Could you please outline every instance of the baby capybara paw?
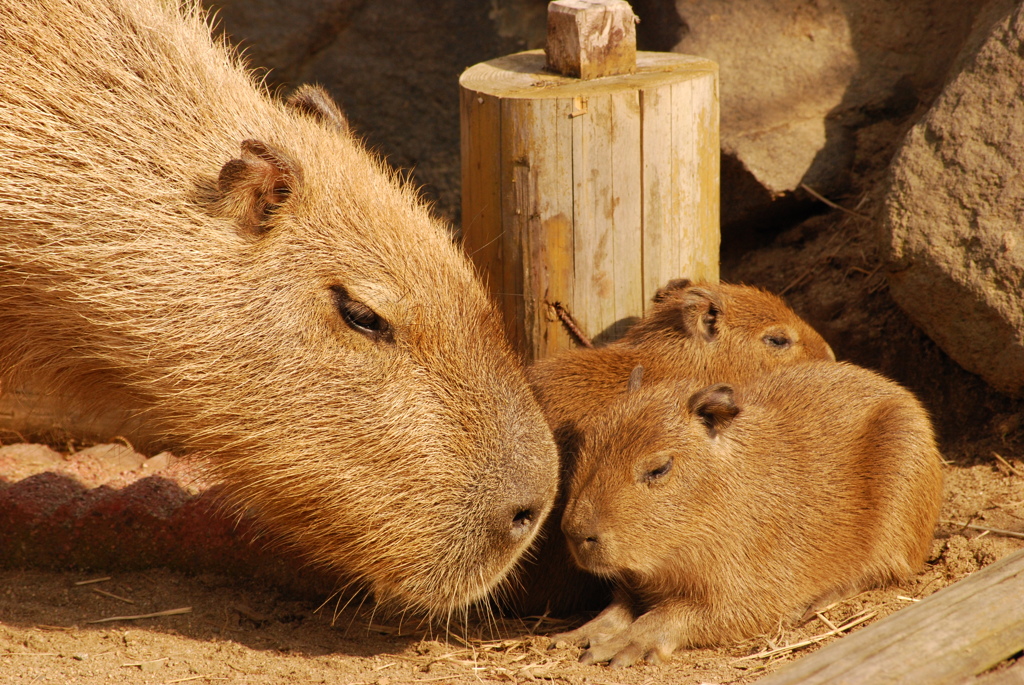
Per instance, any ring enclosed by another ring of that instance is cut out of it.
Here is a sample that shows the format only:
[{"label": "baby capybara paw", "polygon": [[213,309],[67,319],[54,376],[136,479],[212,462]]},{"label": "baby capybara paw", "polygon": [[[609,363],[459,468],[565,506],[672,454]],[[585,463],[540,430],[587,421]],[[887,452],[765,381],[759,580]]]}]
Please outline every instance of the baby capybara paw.
[{"label": "baby capybara paw", "polygon": [[579,660],[581,664],[592,664],[608,662],[611,668],[623,668],[631,666],[641,660],[657,665],[663,663],[669,659],[674,649],[674,644],[663,640],[651,639],[634,635],[632,630],[628,630],[605,641],[600,642],[592,641],[590,648],[585,651]]},{"label": "baby capybara paw", "polygon": [[671,603],[648,612],[629,625],[626,629],[611,637],[601,640],[591,640],[589,648],[580,658],[581,663],[588,664],[608,662],[611,667],[616,668],[628,667],[641,660],[654,664],[660,664],[668,660],[677,647],[686,642],[688,621]]}]

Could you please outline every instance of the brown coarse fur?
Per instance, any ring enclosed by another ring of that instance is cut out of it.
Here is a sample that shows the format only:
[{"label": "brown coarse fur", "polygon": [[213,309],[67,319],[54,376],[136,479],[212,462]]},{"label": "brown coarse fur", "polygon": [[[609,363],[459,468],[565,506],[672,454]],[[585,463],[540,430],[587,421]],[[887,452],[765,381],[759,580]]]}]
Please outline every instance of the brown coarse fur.
[{"label": "brown coarse fur", "polygon": [[[744,382],[782,365],[814,360],[835,360],[830,346],[778,296],[755,287],[732,284],[693,283],[678,278],[657,291],[648,312],[618,341],[601,348],[568,350],[533,364],[528,373],[533,389],[555,435],[563,461],[563,480],[570,477],[580,422],[602,411],[625,392],[632,369],[642,365],[644,382],[654,383],[668,379],[689,379],[705,385],[717,382]],[[508,594],[507,608],[515,613],[530,614],[547,611],[563,614],[604,604],[608,596],[608,586],[574,568],[557,525],[561,510],[557,506],[536,546],[518,571],[518,582]]]},{"label": "brown coarse fur", "polygon": [[198,4],[158,0],[1,0],[0,19],[0,378],[6,388],[29,377],[103,412],[133,408],[130,441],[205,455],[229,486],[233,503],[251,508],[283,543],[311,562],[367,582],[378,596],[443,615],[485,596],[515,564],[551,506],[557,477],[557,452],[494,310],[469,262],[408,186],[362,148],[325,92],[305,86],[286,103],[272,98],[226,47],[213,40]]},{"label": "brown coarse fur", "polygon": [[645,382],[652,383],[669,378],[687,378],[707,382],[741,382],[788,363],[819,359],[835,359],[831,349],[816,331],[787,306],[780,297],[756,287],[732,284],[693,283],[680,278],[657,291],[648,312],[628,330],[622,339],[604,347],[571,349],[536,362],[529,371],[529,379],[554,432],[568,432],[579,419],[600,411],[624,391],[631,369],[643,365]]},{"label": "brown coarse fur", "polygon": [[920,569],[930,548],[942,494],[941,461],[927,413],[911,393],[874,372],[844,363],[812,362],[784,367],[743,385],[662,382],[633,391],[586,425],[561,524],[577,564],[616,583],[616,599],[602,615],[567,636],[590,646],[583,660],[627,665],[638,659],[665,660],[676,648],[721,644],[765,632],[826,602],[866,588],[902,581]]}]

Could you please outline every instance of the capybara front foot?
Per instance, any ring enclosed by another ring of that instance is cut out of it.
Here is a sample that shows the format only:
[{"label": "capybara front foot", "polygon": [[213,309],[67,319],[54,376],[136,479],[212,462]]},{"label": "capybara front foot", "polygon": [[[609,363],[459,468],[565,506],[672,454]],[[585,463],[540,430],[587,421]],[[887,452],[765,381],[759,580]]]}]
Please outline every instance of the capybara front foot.
[{"label": "capybara front foot", "polygon": [[669,660],[676,648],[688,642],[689,626],[688,611],[670,606],[662,605],[640,617],[625,629],[609,639],[591,642],[589,649],[581,656],[580,662],[586,664],[603,663],[607,661],[612,668],[622,668],[631,666],[641,660],[654,664],[661,664]]},{"label": "capybara front foot", "polygon": [[608,641],[628,628],[633,621],[634,615],[630,602],[624,597],[618,597],[595,618],[577,629],[552,636],[551,648],[571,645],[585,648]]}]

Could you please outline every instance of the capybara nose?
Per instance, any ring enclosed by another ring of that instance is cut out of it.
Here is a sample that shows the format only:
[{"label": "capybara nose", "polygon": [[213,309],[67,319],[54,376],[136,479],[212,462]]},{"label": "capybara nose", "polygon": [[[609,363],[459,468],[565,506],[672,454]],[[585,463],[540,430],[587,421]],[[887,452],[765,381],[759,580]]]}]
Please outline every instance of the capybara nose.
[{"label": "capybara nose", "polygon": [[600,543],[600,538],[595,525],[580,524],[579,522],[573,522],[568,525],[563,525],[563,532],[573,546],[581,553],[591,552],[599,547]]},{"label": "capybara nose", "polygon": [[534,505],[527,505],[513,507],[513,514],[511,518],[509,531],[512,538],[515,540],[523,539],[529,536],[536,528],[541,509]]},{"label": "capybara nose", "polygon": [[504,509],[504,513],[497,523],[508,532],[510,539],[515,543],[532,539],[533,535],[537,532],[552,504],[553,488],[547,489],[541,493],[520,493],[520,496],[512,499],[510,505]]}]

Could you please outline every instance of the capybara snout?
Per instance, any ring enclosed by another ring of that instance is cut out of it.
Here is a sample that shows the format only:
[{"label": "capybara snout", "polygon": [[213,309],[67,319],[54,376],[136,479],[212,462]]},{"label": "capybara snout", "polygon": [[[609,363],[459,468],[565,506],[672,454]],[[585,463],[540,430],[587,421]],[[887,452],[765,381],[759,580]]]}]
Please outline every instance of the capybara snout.
[{"label": "capybara snout", "polygon": [[551,435],[504,336],[500,318],[466,257],[411,189],[350,134],[344,116],[323,90],[307,86],[279,101],[212,35],[198,3],[157,0],[0,0],[0,379],[6,389],[22,371],[44,389],[78,398],[95,411],[131,411],[136,422],[122,433],[138,447],[158,446],[206,456],[234,503],[257,512],[272,538],[301,558],[367,583],[380,596],[442,615],[486,595],[524,552],[551,506],[557,478],[557,454]]}]

